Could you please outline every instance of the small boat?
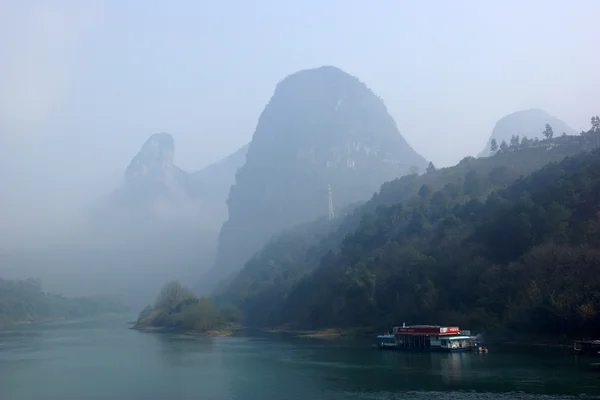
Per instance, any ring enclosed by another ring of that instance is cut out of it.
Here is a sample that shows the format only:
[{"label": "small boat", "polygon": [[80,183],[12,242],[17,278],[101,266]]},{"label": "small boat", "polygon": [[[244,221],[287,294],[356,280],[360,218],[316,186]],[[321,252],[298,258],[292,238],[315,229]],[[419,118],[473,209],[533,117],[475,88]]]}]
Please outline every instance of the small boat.
[{"label": "small boat", "polygon": [[393,348],[397,347],[397,344],[395,340],[395,336],[392,334],[385,334],[381,335],[378,335],[376,339],[380,340],[379,347],[382,348]]}]

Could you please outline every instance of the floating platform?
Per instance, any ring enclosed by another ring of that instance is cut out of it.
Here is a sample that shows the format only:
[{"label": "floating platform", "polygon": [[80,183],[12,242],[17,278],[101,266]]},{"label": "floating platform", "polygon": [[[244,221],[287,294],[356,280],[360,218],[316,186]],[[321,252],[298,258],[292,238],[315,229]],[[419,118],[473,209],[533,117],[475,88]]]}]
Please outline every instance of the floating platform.
[{"label": "floating platform", "polygon": [[419,325],[407,326],[403,324],[401,327],[394,327],[392,333],[376,336],[379,342],[378,347],[387,350],[412,351],[447,352],[461,352],[478,350],[479,348],[470,335],[470,331],[461,331],[458,326],[445,327],[434,325]]}]

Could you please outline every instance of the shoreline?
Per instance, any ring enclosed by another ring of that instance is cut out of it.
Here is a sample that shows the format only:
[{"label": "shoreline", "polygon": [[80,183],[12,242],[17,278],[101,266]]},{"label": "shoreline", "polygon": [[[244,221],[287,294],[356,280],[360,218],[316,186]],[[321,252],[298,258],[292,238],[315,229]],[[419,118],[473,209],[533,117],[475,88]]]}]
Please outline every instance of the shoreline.
[{"label": "shoreline", "polygon": [[240,329],[238,328],[226,328],[218,330],[211,330],[206,332],[202,332],[191,330],[181,330],[163,327],[145,326],[140,326],[136,324],[127,328],[129,329],[147,333],[164,333],[179,334],[188,336],[203,337],[227,337],[232,336],[235,331]]},{"label": "shoreline", "polygon": [[63,321],[70,321],[88,318],[94,318],[112,316],[120,316],[128,313],[116,313],[112,312],[110,313],[104,313],[96,315],[89,316],[73,317],[64,317],[66,316],[46,318],[37,320],[25,320],[6,322],[0,322],[0,332],[8,328],[26,325],[38,324],[50,322]]}]

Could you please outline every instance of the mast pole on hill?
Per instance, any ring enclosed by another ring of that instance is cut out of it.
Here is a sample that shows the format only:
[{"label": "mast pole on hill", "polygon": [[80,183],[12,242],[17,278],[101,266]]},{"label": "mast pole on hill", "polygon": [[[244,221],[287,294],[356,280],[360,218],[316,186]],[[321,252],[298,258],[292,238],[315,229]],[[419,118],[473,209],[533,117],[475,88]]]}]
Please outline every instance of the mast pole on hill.
[{"label": "mast pole on hill", "polygon": [[329,206],[328,218],[330,221],[334,219],[335,219],[334,207],[333,206],[332,191],[330,183],[328,186],[328,208]]}]

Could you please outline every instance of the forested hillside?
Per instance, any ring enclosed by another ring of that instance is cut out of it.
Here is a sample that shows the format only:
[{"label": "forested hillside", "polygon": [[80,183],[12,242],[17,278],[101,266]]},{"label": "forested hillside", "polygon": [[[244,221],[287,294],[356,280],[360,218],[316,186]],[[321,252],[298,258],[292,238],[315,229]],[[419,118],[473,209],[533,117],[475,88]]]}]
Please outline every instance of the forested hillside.
[{"label": "forested hillside", "polygon": [[53,319],[85,317],[109,313],[119,313],[127,311],[126,306],[114,299],[101,297],[79,298],[69,298],[43,292],[41,282],[35,279],[15,281],[0,279],[0,328],[4,325],[9,325],[15,323],[34,322]]},{"label": "forested hillside", "polygon": [[[476,329],[496,329],[571,335],[600,327],[600,322],[595,316],[600,307],[600,299],[593,294],[600,289],[600,275],[595,270],[600,264],[599,238],[600,220],[597,213],[600,202],[600,155],[597,151],[560,159],[594,147],[594,139],[600,132],[597,125],[581,136],[522,142],[518,140],[497,150],[494,156],[478,160],[467,158],[454,167],[436,171],[432,165],[424,176],[408,176],[386,184],[373,199],[332,228],[333,232],[302,230],[296,240],[290,235],[274,240],[252,259],[221,297],[239,304],[249,324],[264,325],[286,324],[304,328],[369,326],[375,328],[385,328],[403,321],[415,323],[456,323]],[[526,178],[522,177],[549,163],[546,167]]]}]

